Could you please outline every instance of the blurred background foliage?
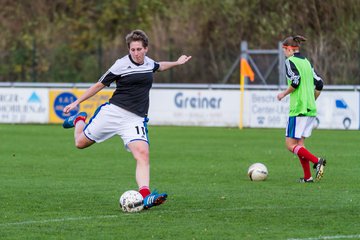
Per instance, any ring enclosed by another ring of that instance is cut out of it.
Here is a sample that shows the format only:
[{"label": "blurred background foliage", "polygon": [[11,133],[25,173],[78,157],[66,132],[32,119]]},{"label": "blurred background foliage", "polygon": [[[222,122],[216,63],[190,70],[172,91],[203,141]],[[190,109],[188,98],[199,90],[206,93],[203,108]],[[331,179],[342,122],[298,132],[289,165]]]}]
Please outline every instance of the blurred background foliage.
[{"label": "blurred background foliage", "polygon": [[[180,54],[192,55],[193,59],[187,66],[176,68],[166,73],[155,75],[155,83],[220,83],[240,53],[240,41],[247,41],[250,49],[277,49],[279,41],[290,35],[301,34],[309,39],[303,46],[304,53],[312,62],[327,84],[360,84],[360,43],[359,39],[360,27],[360,0],[305,0],[299,1],[277,0],[93,0],[25,0],[21,1],[1,0],[0,18],[0,82],[94,82],[112,65],[115,60],[128,52],[124,39],[126,34],[134,29],[142,29],[149,35],[150,41],[149,57],[158,61],[165,60],[176,60]],[[238,73],[234,72],[228,83],[238,83]]]}]

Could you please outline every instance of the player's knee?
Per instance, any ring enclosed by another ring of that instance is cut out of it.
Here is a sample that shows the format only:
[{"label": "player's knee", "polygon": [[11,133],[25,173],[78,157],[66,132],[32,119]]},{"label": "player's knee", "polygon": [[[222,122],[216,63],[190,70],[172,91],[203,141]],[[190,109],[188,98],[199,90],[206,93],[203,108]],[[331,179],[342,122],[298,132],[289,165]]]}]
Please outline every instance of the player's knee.
[{"label": "player's knee", "polygon": [[134,158],[138,161],[144,164],[148,164],[149,162],[149,153],[147,149],[138,149],[134,154]]},{"label": "player's knee", "polygon": [[85,142],[80,140],[75,140],[75,144],[76,148],[81,149],[83,149],[89,146],[90,145]]},{"label": "player's knee", "polygon": [[149,154],[147,150],[143,149],[142,149],[138,151],[137,156],[138,154],[138,159],[139,159],[145,162],[148,161],[149,157]]},{"label": "player's knee", "polygon": [[79,142],[75,142],[75,144],[76,148],[81,149],[85,148],[85,145]]},{"label": "player's knee", "polygon": [[90,140],[82,133],[83,134],[75,136],[75,144],[76,148],[81,149],[86,148],[93,144],[95,142]]}]

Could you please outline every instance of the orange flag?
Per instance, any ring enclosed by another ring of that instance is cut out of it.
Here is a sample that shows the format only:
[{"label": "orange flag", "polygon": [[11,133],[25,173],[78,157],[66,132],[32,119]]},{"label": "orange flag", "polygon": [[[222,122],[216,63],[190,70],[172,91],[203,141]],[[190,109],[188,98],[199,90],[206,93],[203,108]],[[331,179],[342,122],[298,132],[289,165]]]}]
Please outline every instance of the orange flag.
[{"label": "orange flag", "polygon": [[251,68],[247,61],[243,58],[241,58],[240,67],[240,90],[241,94],[240,103],[240,111],[239,128],[242,129],[243,127],[243,121],[244,103],[244,90],[245,80],[244,82],[245,76],[250,78],[250,81],[254,82],[254,73]]},{"label": "orange flag", "polygon": [[247,61],[243,58],[241,60],[240,67],[241,75],[245,77],[245,76],[249,77],[252,82],[254,81],[254,73],[251,68]]}]

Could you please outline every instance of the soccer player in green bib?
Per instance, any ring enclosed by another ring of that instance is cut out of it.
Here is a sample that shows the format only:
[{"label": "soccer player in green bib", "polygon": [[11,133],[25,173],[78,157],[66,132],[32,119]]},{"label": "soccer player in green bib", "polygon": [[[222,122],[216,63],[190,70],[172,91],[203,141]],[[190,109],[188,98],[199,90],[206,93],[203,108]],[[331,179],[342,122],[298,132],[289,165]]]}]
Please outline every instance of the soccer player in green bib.
[{"label": "soccer player in green bib", "polygon": [[308,183],[315,182],[311,175],[310,164],[311,161],[314,165],[314,169],[316,169],[315,181],[319,181],[322,177],[324,173],[324,167],[327,161],[314,155],[306,149],[304,144],[305,138],[310,137],[316,118],[317,111],[315,101],[319,96],[323,87],[323,82],[322,78],[318,76],[308,59],[301,55],[299,50],[301,43],[307,40],[302,36],[289,36],[282,43],[283,50],[286,57],[285,66],[286,76],[288,83],[288,88],[277,95],[278,101],[282,100],[285,96],[290,95],[290,100],[289,117],[286,130],[286,146],[288,150],[298,156],[304,172],[304,177],[299,179],[301,183]]}]

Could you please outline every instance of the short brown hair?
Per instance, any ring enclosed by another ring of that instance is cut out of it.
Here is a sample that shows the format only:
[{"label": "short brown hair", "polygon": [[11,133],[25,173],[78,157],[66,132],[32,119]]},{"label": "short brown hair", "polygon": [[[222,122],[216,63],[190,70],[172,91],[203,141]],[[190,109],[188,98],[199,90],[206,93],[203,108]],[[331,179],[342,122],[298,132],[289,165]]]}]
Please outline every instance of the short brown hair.
[{"label": "short brown hair", "polygon": [[282,43],[283,47],[286,47],[299,48],[301,44],[301,42],[305,42],[307,39],[305,37],[298,35],[296,36],[291,36],[286,38]]},{"label": "short brown hair", "polygon": [[128,48],[130,48],[130,43],[134,41],[141,41],[144,48],[145,46],[145,49],[148,45],[148,38],[145,32],[141,30],[134,30],[125,37]]}]

